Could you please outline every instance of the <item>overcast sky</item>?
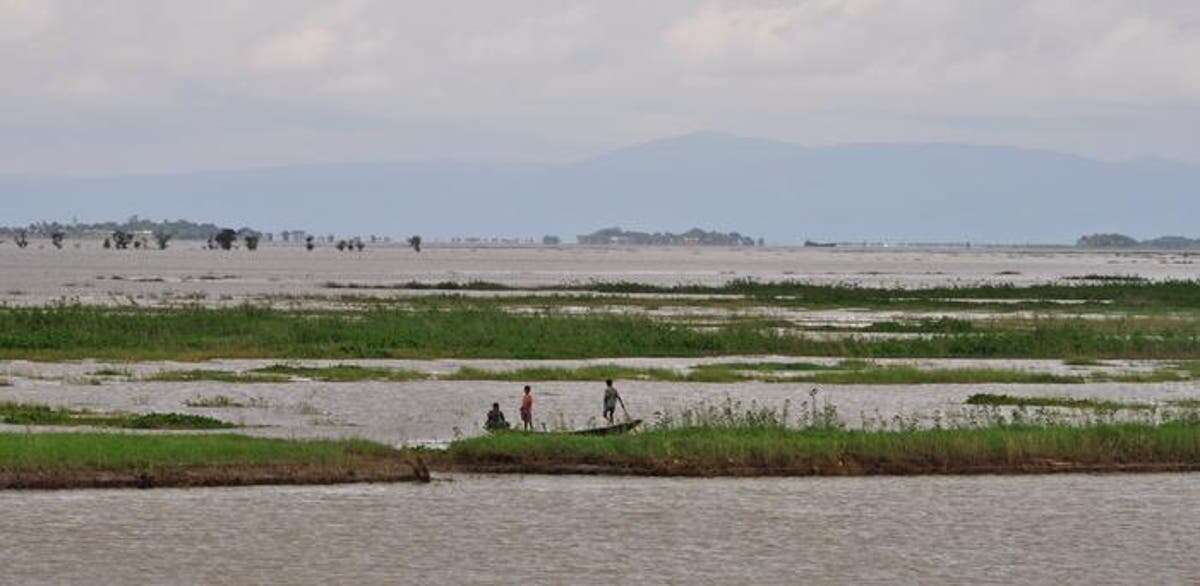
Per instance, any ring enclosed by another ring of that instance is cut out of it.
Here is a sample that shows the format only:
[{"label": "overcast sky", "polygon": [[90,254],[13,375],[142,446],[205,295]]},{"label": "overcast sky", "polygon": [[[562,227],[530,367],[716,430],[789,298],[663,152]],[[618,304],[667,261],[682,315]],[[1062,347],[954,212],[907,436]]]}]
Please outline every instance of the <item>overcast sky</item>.
[{"label": "overcast sky", "polygon": [[788,2],[550,1],[407,2],[396,0],[0,0],[0,173],[77,173],[154,172],[298,163],[446,157],[552,161],[575,159],[631,143],[706,129],[806,143],[945,141],[1037,147],[1112,159],[1153,156],[1200,162],[1200,3],[1196,0],[797,0]]}]

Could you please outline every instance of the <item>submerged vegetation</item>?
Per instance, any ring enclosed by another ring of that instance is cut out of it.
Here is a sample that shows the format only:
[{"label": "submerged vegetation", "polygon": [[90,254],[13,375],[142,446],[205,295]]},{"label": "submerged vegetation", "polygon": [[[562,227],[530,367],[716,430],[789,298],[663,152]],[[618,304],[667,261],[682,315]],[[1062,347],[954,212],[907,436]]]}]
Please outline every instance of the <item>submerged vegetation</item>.
[{"label": "submerged vegetation", "polygon": [[1182,365],[1163,367],[1152,371],[1098,372],[1064,374],[1007,368],[927,368],[905,365],[881,365],[862,360],[850,359],[827,364],[808,362],[726,362],[699,364],[684,368],[653,368],[608,364],[594,364],[576,367],[556,366],[540,366],[511,369],[492,369],[464,366],[448,373],[429,373],[416,370],[352,365],[308,366],[293,364],[278,364],[243,372],[212,370],[163,371],[149,376],[147,380],[159,382],[186,382],[207,381],[227,383],[291,382],[305,380],[336,383],[369,381],[398,382],[426,380],[533,382],[564,381],[635,380],[660,382],[721,383],[754,382],[847,385],[1008,384],[1080,384],[1092,382],[1154,383],[1187,381],[1194,378],[1193,368]]},{"label": "submerged vegetation", "polygon": [[0,423],[15,425],[40,426],[83,426],[131,429],[192,430],[211,429],[225,429],[237,427],[236,425],[210,417],[176,413],[159,413],[139,414],[117,413],[98,413],[86,410],[77,410],[32,404],[12,403],[0,403]]},{"label": "submerged vegetation", "polygon": [[247,373],[216,370],[197,369],[195,370],[171,371],[162,371],[149,375],[146,380],[157,382],[197,382],[204,381],[243,384],[268,383],[280,383],[287,382],[291,379],[286,376],[253,372]]},{"label": "submerged vegetation", "polygon": [[1077,409],[1111,410],[1130,409],[1153,409],[1153,405],[1145,403],[1137,403],[1085,398],[1057,397],[1025,397],[1002,394],[979,393],[970,396],[964,403],[968,405],[983,406],[1049,407],[1057,407]]},{"label": "submerged vegetation", "polygon": [[326,282],[325,287],[330,289],[523,292],[544,293],[549,292],[721,296],[739,296],[770,305],[817,307],[857,307],[911,309],[959,307],[988,307],[1053,308],[1068,303],[1073,307],[1108,311],[1131,310],[1200,310],[1200,280],[1147,281],[1127,278],[1097,276],[1064,283],[1021,286],[1010,284],[908,288],[869,287],[851,284],[822,285],[796,281],[763,281],[736,279],[721,285],[680,284],[667,286],[627,281],[595,282],[521,287],[486,281],[446,282],[432,283],[414,281],[392,284]]},{"label": "submerged vegetation", "polygon": [[102,433],[0,433],[0,488],[73,488],[248,485],[257,484],[321,484],[355,482],[419,480],[429,478],[422,464],[409,455],[379,444],[358,440],[312,440],[306,441],[257,438],[233,435],[157,435]]},{"label": "submerged vegetation", "polygon": [[257,369],[251,372],[261,375],[292,377],[297,377],[325,382],[383,381],[400,382],[414,380],[421,380],[428,377],[423,373],[412,370],[339,364],[325,367],[314,367],[284,364],[277,364]]}]

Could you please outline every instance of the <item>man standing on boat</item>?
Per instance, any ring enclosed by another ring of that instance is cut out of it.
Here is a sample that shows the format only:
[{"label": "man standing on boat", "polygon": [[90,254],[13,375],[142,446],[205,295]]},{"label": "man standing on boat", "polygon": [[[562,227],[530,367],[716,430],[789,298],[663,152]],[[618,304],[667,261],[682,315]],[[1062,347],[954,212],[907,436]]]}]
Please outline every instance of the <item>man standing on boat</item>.
[{"label": "man standing on boat", "polygon": [[533,430],[532,419],[533,398],[531,394],[531,386],[525,384],[520,409],[520,415],[524,430]]},{"label": "man standing on boat", "polygon": [[603,409],[604,417],[611,426],[614,422],[614,416],[616,407],[619,402],[624,412],[626,409],[623,400],[618,392],[613,385],[613,381],[610,379],[606,381],[606,388],[604,394]]}]

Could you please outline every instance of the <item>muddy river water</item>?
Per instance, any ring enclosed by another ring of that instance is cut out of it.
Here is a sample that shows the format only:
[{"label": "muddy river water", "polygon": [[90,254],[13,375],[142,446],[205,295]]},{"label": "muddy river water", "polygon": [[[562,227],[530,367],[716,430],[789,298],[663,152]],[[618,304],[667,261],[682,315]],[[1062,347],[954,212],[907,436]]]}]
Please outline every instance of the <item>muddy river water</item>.
[{"label": "muddy river water", "polygon": [[74,242],[61,251],[38,241],[29,250],[0,246],[0,303],[34,306],[61,299],[87,303],[152,304],[166,300],[228,304],[273,295],[299,296],[344,293],[324,288],[326,283],[389,284],[415,280],[427,282],[485,280],[525,286],[577,282],[626,280],[667,285],[682,283],[720,284],[736,278],[909,287],[982,283],[1036,283],[1089,274],[1139,275],[1151,279],[1195,278],[1195,259],[1190,253],[1081,251],[1074,249],[873,249],[759,248],[745,249],[672,247],[630,248],[544,247],[522,248],[429,248],[419,254],[398,246],[371,247],[364,253],[347,254],[325,247],[308,254],[299,246],[267,245],[258,251],[219,252],[199,250],[199,242],[178,242],[166,251],[104,251],[97,242]]},{"label": "muddy river water", "polygon": [[40,492],[0,492],[0,566],[6,583],[392,583],[415,584],[500,583],[968,583],[1195,583],[1199,578],[1200,475],[1179,475],[703,480],[570,477],[458,477],[428,485],[370,485],[296,488],[280,487],[191,490]]}]

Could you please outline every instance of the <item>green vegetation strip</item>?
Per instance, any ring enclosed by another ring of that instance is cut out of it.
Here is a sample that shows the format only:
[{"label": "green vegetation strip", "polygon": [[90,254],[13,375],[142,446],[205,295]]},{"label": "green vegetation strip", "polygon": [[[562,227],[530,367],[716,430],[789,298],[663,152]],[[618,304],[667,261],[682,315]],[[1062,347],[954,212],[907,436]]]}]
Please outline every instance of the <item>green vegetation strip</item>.
[{"label": "green vegetation strip", "polygon": [[197,370],[171,371],[160,371],[147,376],[146,380],[157,382],[196,382],[203,381],[236,384],[281,383],[289,382],[292,378],[283,375],[252,372],[247,373],[216,370],[195,369]]},{"label": "green vegetation strip", "polygon": [[850,284],[818,285],[795,281],[764,282],[739,278],[717,286],[687,284],[663,286],[634,282],[596,282],[528,287],[517,287],[485,281],[428,283],[416,282],[389,284],[326,283],[326,288],[344,290],[400,290],[582,292],[613,294],[637,294],[739,296],[752,298],[759,302],[777,305],[880,307],[938,307],[970,305],[978,307],[978,301],[1001,300],[1007,302],[1018,301],[1024,306],[1051,306],[1065,300],[1092,306],[1106,306],[1116,310],[1135,309],[1200,309],[1200,280],[1147,281],[1092,276],[1067,283],[1024,286],[1005,284],[912,289],[867,287]]},{"label": "green vegetation strip", "polygon": [[231,423],[205,416],[175,413],[130,414],[122,413],[97,413],[85,410],[75,410],[42,405],[14,403],[0,403],[0,422],[13,425],[44,426],[85,426],[133,429],[188,430],[223,429],[238,427]]},{"label": "green vegetation strip", "polygon": [[769,354],[800,356],[879,357],[960,357],[1059,358],[1085,355],[1100,358],[1191,359],[1200,355],[1200,321],[1187,328],[1151,334],[1110,325],[1099,327],[1085,320],[1047,320],[1027,328],[911,339],[875,339],[861,336],[834,340],[789,335],[756,323],[739,323],[704,331],[640,316],[592,315],[516,315],[488,305],[414,311],[381,308],[358,312],[298,312],[255,307],[223,308],[119,309],[82,306],[0,309],[0,359],[64,360],[90,358],[112,360],[201,360],[213,358],[491,358],[524,359],[675,356],[684,357]]},{"label": "green vegetation strip", "polygon": [[1009,425],[975,429],[940,429],[904,431],[799,430],[767,427],[723,428],[704,427],[660,430],[637,434],[593,437],[562,434],[504,433],[453,442],[439,465],[450,469],[525,473],[606,473],[646,475],[733,476],[1018,473],[1070,471],[1151,471],[1200,469],[1200,425],[1177,423],[1159,425],[1115,423],[1082,427],[1062,426],[1026,427]]},{"label": "green vegetation strip", "polygon": [[327,382],[388,381],[398,382],[414,380],[422,380],[428,378],[427,374],[414,370],[373,367],[365,367],[353,365],[337,365],[325,367],[310,367],[282,364],[277,364],[251,371],[256,374],[289,377],[298,377]]},{"label": "green vegetation strip", "polygon": [[287,382],[297,377],[324,382],[403,381],[428,380],[533,382],[564,381],[636,380],[665,382],[716,383],[756,382],[855,385],[993,384],[1080,384],[1092,382],[1152,383],[1185,381],[1193,379],[1192,369],[1183,367],[1163,368],[1148,372],[1072,374],[1068,375],[1012,369],[986,368],[931,369],[908,366],[875,366],[862,360],[844,360],[831,365],[802,362],[735,362],[699,365],[689,369],[643,368],[604,364],[575,367],[528,367],[510,370],[495,370],[466,366],[448,374],[430,374],[412,370],[344,365],[313,367],[274,365],[243,373],[213,370],[165,371],[149,376],[148,380],[163,382],[204,381],[236,383]]},{"label": "green vegetation strip", "polygon": [[358,440],[332,441],[302,441],[246,437],[234,435],[142,435],[111,433],[58,433],[46,434],[0,433],[0,488],[78,488],[101,487],[206,486],[263,484],[318,484],[350,482],[414,480],[418,478],[409,456],[386,446]]}]

